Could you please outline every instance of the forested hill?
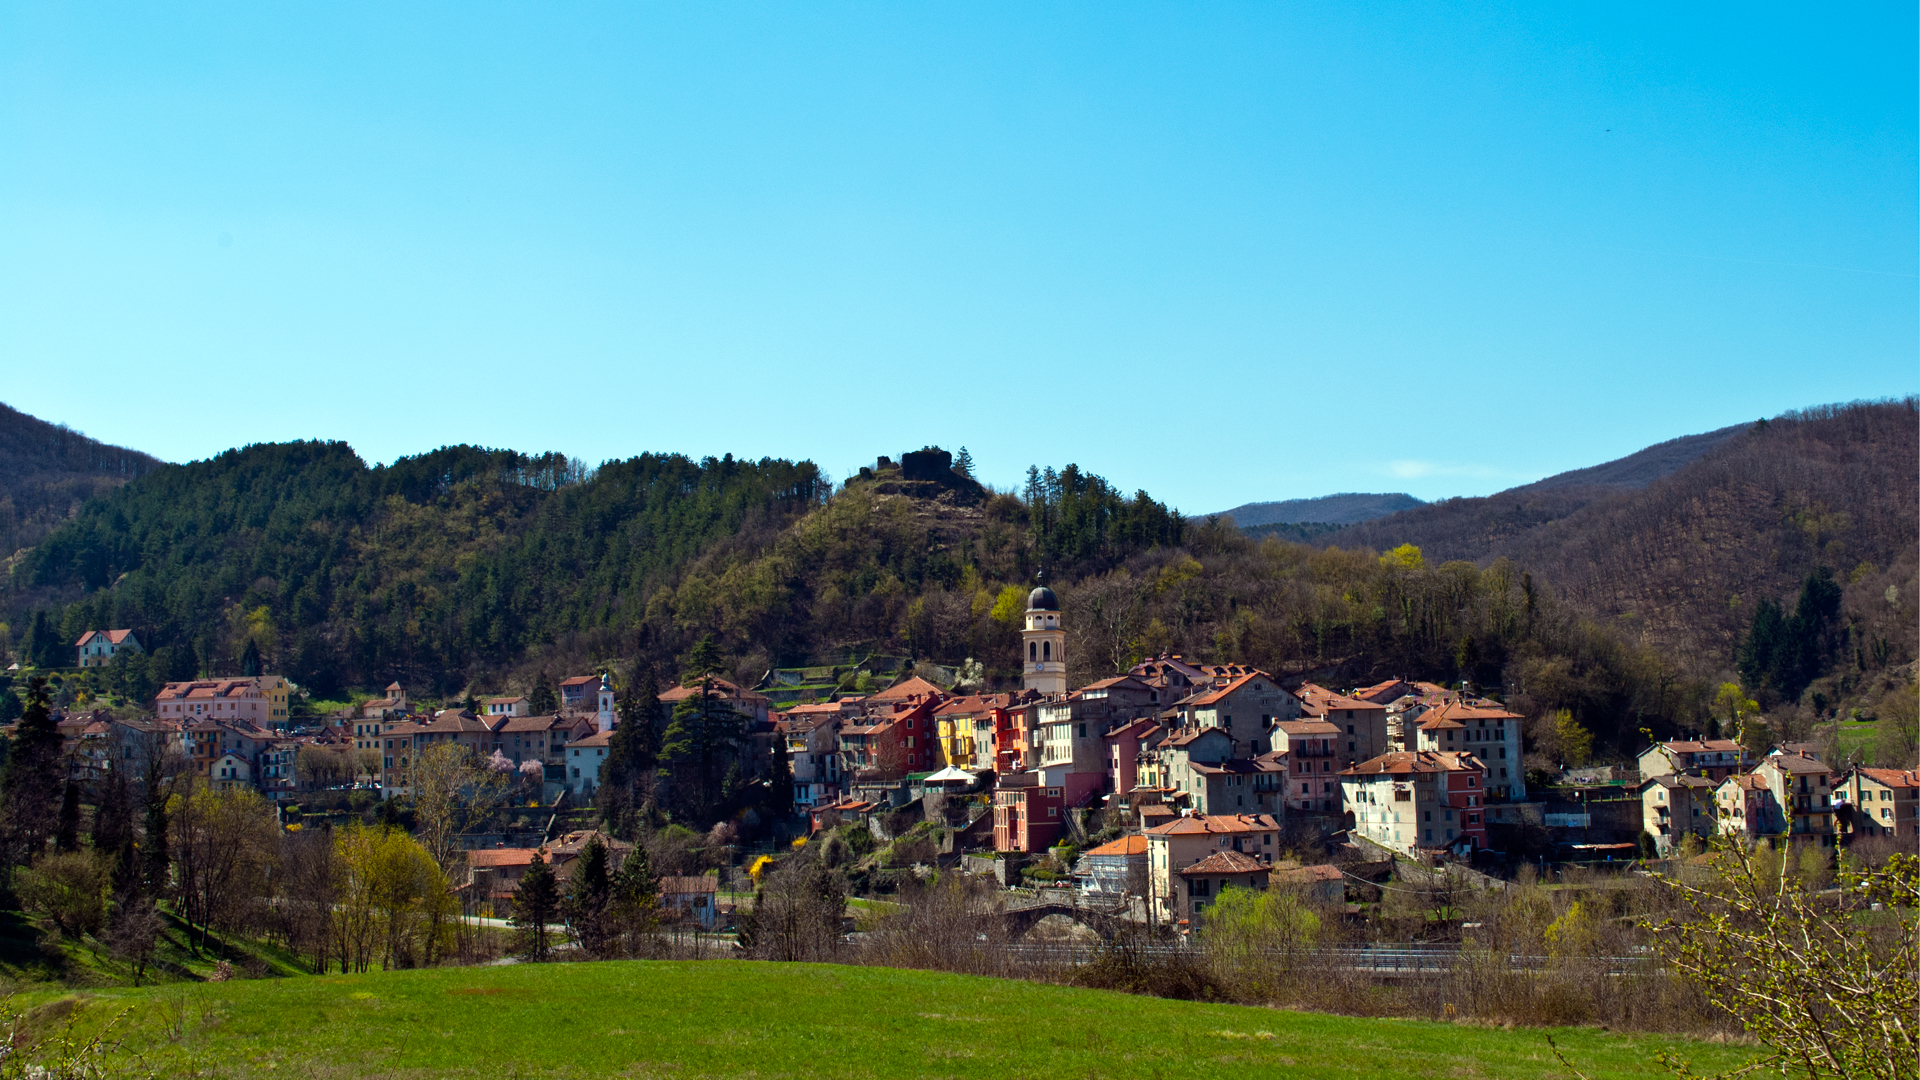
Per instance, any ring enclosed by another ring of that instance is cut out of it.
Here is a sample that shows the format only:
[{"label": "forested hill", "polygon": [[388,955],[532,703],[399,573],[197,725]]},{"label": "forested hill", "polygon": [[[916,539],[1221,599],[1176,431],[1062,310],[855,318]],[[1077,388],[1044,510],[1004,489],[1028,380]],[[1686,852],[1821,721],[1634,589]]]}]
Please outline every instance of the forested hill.
[{"label": "forested hill", "polygon": [[1406,542],[1419,546],[1428,560],[1488,561],[1502,556],[1526,567],[1579,607],[1677,655],[1726,666],[1762,599],[1791,602],[1807,573],[1824,566],[1848,584],[1848,608],[1911,657],[1912,619],[1884,599],[1888,588],[1912,588],[1920,507],[1916,502],[1916,462],[1920,457],[1915,399],[1805,409],[1732,433],[1711,433],[1707,452],[1644,485],[1535,485],[1485,498],[1451,500],[1347,528],[1319,539],[1322,544],[1387,549]]},{"label": "forested hill", "polygon": [[35,544],[89,500],[160,466],[160,460],[137,451],[105,444],[62,425],[52,424],[0,403],[0,559]]},{"label": "forested hill", "polygon": [[269,665],[324,695],[397,677],[424,691],[464,686],[470,673],[510,664],[536,645],[585,630],[635,621],[646,601],[692,557],[718,543],[752,544],[824,500],[828,486],[812,462],[646,455],[589,470],[560,454],[534,456],[458,445],[371,469],[343,442],[303,442],[249,447],[183,466],[164,466],[95,501],[17,563],[7,598],[20,651],[48,662],[87,628],[134,627],[156,652],[158,676],[234,671],[250,641]]}]

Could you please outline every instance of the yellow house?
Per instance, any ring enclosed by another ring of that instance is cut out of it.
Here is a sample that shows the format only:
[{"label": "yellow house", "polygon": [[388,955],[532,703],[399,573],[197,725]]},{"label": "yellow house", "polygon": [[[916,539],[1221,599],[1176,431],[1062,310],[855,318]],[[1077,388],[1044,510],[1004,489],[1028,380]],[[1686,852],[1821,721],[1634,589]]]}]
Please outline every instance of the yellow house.
[{"label": "yellow house", "polygon": [[1841,807],[1841,817],[1847,832],[1853,837],[1878,836],[1910,840],[1920,833],[1920,771],[1855,767],[1843,776],[1836,787],[1835,800]]}]

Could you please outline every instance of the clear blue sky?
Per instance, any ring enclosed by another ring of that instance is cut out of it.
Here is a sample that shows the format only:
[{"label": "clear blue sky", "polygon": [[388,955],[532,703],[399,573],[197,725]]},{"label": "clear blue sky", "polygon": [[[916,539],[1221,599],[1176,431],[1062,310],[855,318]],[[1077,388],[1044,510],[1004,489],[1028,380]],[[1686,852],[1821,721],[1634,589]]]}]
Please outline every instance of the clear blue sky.
[{"label": "clear blue sky", "polygon": [[343,437],[373,461],[460,441],[605,459],[650,450],[811,457],[835,475],[924,443],[970,447],[987,481],[1015,485],[1029,463],[1081,466],[1196,511],[1353,489],[1475,495],[1619,456],[1649,443],[1807,405],[1917,390],[1916,27],[1914,5],[978,4],[701,4],[10,4],[0,11],[0,401],[175,461],[254,441]]}]

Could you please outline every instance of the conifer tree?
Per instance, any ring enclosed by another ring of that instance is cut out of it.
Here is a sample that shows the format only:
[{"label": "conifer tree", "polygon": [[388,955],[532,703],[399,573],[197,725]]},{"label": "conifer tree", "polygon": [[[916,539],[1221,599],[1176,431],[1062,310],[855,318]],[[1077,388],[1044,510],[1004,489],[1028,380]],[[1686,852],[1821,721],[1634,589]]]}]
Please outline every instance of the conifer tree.
[{"label": "conifer tree", "polygon": [[79,847],[80,793],[78,784],[69,777],[64,789],[58,819],[56,838],[56,850],[63,853],[77,851]]},{"label": "conifer tree", "polygon": [[134,827],[131,785],[124,768],[113,768],[103,780],[90,836],[93,850],[112,860],[113,891],[116,895],[123,894],[136,884],[138,868],[135,862]]},{"label": "conifer tree", "polygon": [[539,674],[538,680],[529,695],[529,706],[531,714],[537,716],[549,715],[558,711],[552,687],[552,678],[544,668]]},{"label": "conifer tree", "polygon": [[592,836],[582,850],[566,888],[561,905],[562,912],[574,937],[589,955],[597,957],[608,955],[609,936],[606,917],[611,891],[608,850],[598,836]]},{"label": "conifer tree", "polygon": [[263,673],[263,663],[261,653],[255,640],[249,639],[241,659],[241,672],[244,677],[257,677]]},{"label": "conifer tree", "polygon": [[549,925],[558,914],[560,898],[554,873],[537,851],[515,890],[511,923],[519,929],[523,954],[530,960],[543,961],[549,958]]},{"label": "conifer tree", "polygon": [[47,678],[37,676],[29,681],[28,697],[23,716],[14,729],[6,769],[0,776],[0,811],[4,816],[8,862],[21,866],[40,854],[56,829],[59,815],[56,801],[62,789],[61,736],[51,716]]}]

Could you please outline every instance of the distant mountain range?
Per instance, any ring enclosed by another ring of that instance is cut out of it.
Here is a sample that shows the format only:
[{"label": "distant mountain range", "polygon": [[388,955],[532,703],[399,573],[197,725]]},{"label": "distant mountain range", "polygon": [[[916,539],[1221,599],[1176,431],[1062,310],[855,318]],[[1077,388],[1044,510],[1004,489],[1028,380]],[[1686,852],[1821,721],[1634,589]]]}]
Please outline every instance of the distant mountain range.
[{"label": "distant mountain range", "polygon": [[1424,501],[1404,493],[1379,494],[1365,493],[1342,493],[1320,497],[1244,504],[1217,515],[1226,517],[1243,528],[1271,525],[1311,523],[1333,525],[1351,525],[1425,505]]}]

